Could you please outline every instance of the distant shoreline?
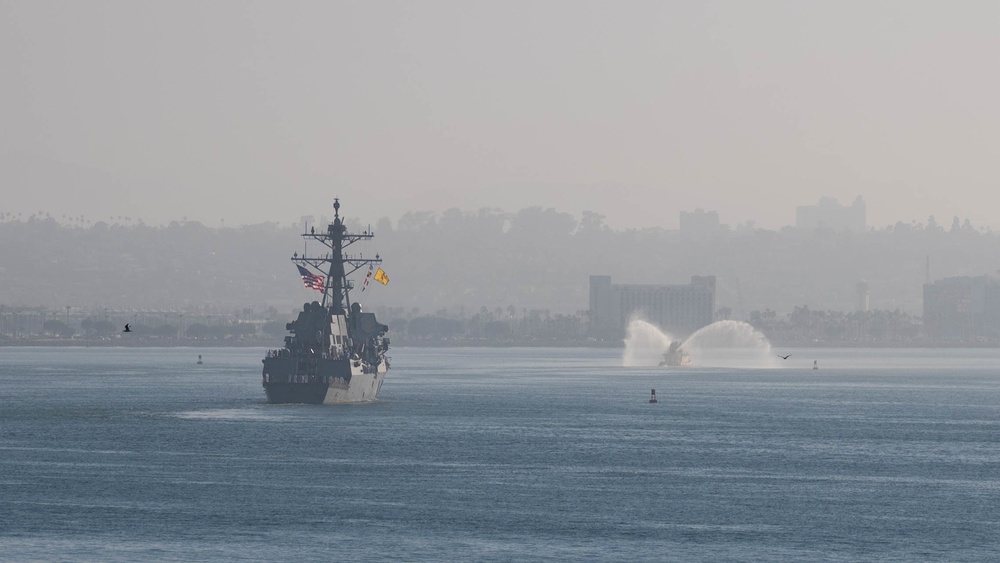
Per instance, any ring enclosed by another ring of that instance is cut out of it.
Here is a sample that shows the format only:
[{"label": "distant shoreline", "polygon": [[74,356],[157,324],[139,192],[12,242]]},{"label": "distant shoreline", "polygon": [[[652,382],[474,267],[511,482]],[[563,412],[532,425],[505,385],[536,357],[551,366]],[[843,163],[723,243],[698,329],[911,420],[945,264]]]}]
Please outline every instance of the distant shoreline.
[{"label": "distant shoreline", "polygon": [[[177,348],[281,348],[280,343],[270,339],[238,340],[192,340],[128,339],[98,340],[72,339],[0,339],[0,347],[75,347],[96,348],[100,347]],[[431,341],[393,343],[395,348],[598,348],[624,348],[624,344],[613,342],[531,342]],[[832,342],[787,343],[771,342],[772,348],[791,349],[826,348],[884,349],[888,348],[907,349],[935,349],[968,348],[983,349],[1000,348],[999,344],[991,343],[942,342],[896,342],[874,343],[844,342]]]},{"label": "distant shoreline", "polygon": [[[248,347],[268,347],[267,343],[219,342],[174,342],[138,341],[131,342],[115,341],[65,340],[29,340],[10,340],[0,341],[0,348],[9,347],[55,347],[118,348],[126,347],[145,348],[215,348]],[[277,347],[271,343],[270,347]]]}]

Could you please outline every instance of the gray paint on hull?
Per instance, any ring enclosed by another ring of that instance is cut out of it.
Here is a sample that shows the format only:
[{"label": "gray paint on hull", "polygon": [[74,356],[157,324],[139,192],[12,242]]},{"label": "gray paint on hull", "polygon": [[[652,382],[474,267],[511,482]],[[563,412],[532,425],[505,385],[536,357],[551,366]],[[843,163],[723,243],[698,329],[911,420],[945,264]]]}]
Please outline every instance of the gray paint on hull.
[{"label": "gray paint on hull", "polygon": [[274,357],[264,359],[262,382],[269,403],[276,404],[287,403],[328,404],[372,401],[376,398],[388,366],[382,362],[374,373],[364,373],[361,362],[353,362],[347,359],[293,358]]}]

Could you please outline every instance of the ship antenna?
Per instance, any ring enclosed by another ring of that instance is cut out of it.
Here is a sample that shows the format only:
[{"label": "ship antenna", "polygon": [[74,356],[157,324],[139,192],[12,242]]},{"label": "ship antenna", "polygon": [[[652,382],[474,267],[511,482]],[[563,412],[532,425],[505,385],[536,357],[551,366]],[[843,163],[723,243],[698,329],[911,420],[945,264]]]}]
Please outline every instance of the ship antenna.
[{"label": "ship antenna", "polygon": [[339,209],[340,207],[339,198],[335,198],[335,201],[333,206],[335,211],[335,218],[339,218]]}]

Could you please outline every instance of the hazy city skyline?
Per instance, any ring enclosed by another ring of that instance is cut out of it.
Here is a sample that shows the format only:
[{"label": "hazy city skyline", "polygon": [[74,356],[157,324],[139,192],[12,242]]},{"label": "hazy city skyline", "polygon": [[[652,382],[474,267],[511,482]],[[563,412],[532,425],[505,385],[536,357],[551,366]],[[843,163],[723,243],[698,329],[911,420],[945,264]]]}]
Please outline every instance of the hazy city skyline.
[{"label": "hazy city skyline", "polygon": [[350,215],[373,221],[414,211],[497,207],[510,211],[536,205],[578,214],[587,209],[604,214],[612,227],[677,227],[679,210],[715,209],[724,225],[754,221],[764,229],[794,224],[795,209],[829,195],[846,205],[861,194],[868,204],[868,224],[876,227],[935,216],[944,225],[955,215],[981,226],[1000,227],[994,133],[1000,126],[999,3],[599,2],[363,2],[61,3],[0,1],[0,67],[7,78],[0,110],[0,181],[5,189],[4,212],[81,215],[97,220],[122,215],[157,224],[186,217],[210,225],[285,221],[328,212],[332,196],[345,198]]}]

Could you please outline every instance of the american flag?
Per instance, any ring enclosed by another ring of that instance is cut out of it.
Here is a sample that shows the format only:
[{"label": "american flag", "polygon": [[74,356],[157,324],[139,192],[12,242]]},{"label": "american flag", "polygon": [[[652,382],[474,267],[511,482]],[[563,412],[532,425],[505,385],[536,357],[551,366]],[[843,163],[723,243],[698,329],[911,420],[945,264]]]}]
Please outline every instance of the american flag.
[{"label": "american flag", "polygon": [[300,265],[296,265],[303,281],[305,287],[315,289],[321,291],[325,290],[324,276],[317,275],[310,272]]}]

